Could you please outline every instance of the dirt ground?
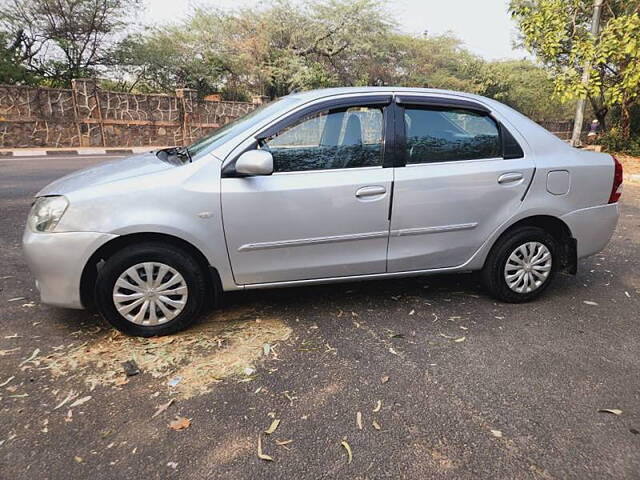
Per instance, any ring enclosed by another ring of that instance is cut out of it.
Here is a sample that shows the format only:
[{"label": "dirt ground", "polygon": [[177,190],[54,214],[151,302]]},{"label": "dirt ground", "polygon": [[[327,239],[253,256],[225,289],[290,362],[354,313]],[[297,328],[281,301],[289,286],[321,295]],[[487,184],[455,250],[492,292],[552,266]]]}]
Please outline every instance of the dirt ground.
[{"label": "dirt ground", "polygon": [[[617,154],[616,157],[622,163],[624,171],[625,180],[629,181],[632,175],[640,175],[640,158],[619,154]],[[635,180],[633,181],[640,182],[640,180]]]}]

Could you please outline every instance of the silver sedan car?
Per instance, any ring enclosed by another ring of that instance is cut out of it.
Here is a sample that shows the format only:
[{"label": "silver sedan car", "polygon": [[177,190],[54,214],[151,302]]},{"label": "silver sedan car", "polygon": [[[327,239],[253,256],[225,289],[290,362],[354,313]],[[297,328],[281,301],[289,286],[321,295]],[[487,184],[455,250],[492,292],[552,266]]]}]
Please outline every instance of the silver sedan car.
[{"label": "silver sedan car", "polygon": [[575,273],[579,259],[599,252],[607,244],[617,224],[623,169],[613,156],[574,149],[513,109],[490,99],[457,92],[389,87],[329,89],[293,94],[266,105],[189,146],[156,151],[76,172],[50,184],[37,194],[22,243],[44,303],[73,308],[96,308],[114,327],[131,335],[149,336],[169,334],[189,326],[204,309],[216,304],[224,291],[278,287],[444,273],[479,271],[487,292],[504,302],[525,302],[540,296],[560,271]]}]

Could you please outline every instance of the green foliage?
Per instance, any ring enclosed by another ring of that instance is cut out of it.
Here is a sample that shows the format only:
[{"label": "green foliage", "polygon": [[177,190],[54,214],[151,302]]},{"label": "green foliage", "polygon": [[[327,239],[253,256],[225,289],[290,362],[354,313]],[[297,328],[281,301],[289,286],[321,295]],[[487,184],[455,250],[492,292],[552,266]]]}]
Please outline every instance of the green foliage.
[{"label": "green foliage", "polygon": [[118,62],[128,78],[136,77],[135,90],[172,92],[178,86],[196,88],[202,95],[222,91],[224,98],[236,100],[251,93],[276,97],[298,90],[336,86],[389,85],[452,89],[492,96],[538,119],[566,119],[571,115],[558,101],[552,99],[553,84],[542,69],[531,62],[488,62],[470,53],[453,35],[415,36],[399,32],[380,3],[370,0],[315,0],[305,3],[279,0],[256,11],[245,9],[228,11],[196,9],[191,17],[183,23],[151,30],[122,44]]},{"label": "green foliage", "polygon": [[620,133],[618,129],[614,128],[600,137],[598,140],[598,144],[603,146],[604,150],[613,153],[622,153],[640,158],[640,138],[637,137],[633,138],[624,138]]},{"label": "green foliage", "polygon": [[30,73],[22,64],[19,49],[19,39],[11,38],[6,33],[0,32],[0,83],[9,84],[32,84],[38,82],[38,78]]},{"label": "green foliage", "polygon": [[[640,6],[640,0],[605,0],[602,11],[601,30],[597,36],[590,33],[593,10],[593,0],[511,0],[510,10],[521,31],[523,44],[547,66],[555,78],[555,95],[564,101],[588,97],[597,115],[603,117],[611,107],[620,107],[623,113],[620,121],[621,135],[628,138],[630,134],[629,108],[638,101],[640,93]],[[585,87],[582,78],[586,64],[591,65],[589,84]]]},{"label": "green foliage", "polygon": [[0,15],[0,28],[4,34],[14,39],[14,59],[31,75],[40,77],[43,84],[54,86],[68,86],[72,78],[92,76],[99,72],[100,68],[110,64],[110,52],[116,40],[116,36],[126,28],[130,21],[130,16],[142,0],[4,0]]},{"label": "green foliage", "polygon": [[546,72],[535,64],[527,60],[493,62],[486,64],[481,74],[483,89],[479,92],[483,95],[493,98],[510,106],[524,114],[538,121],[549,120],[570,120],[575,112],[572,104],[564,104],[553,98],[554,84]]}]

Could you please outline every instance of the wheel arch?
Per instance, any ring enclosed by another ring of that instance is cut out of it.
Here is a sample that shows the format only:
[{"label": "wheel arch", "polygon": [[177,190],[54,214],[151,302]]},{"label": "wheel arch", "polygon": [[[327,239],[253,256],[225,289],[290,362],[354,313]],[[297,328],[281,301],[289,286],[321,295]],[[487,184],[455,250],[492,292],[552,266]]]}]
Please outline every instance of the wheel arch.
[{"label": "wheel arch", "polygon": [[212,266],[200,249],[189,242],[174,235],[154,232],[139,232],[119,236],[112,239],[103,245],[94,252],[84,266],[80,283],[80,297],[82,305],[89,310],[95,310],[95,302],[94,293],[97,276],[100,265],[115,253],[131,245],[146,242],[155,242],[169,244],[191,254],[207,273],[207,277],[210,282],[210,287],[222,292],[220,276],[216,268]]},{"label": "wheel arch", "polygon": [[560,248],[561,265],[561,269],[568,273],[575,274],[577,270],[577,242],[572,233],[568,225],[561,219],[555,216],[541,214],[543,215],[534,215],[520,219],[507,227],[495,240],[490,250],[493,250],[504,236],[516,229],[527,226],[537,227],[552,235],[557,241]]}]

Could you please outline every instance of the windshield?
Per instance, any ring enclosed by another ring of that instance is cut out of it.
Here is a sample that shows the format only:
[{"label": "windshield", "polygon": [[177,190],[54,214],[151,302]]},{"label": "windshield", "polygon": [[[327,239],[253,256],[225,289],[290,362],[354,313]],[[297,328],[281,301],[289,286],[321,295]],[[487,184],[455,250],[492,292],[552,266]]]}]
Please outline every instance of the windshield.
[{"label": "windshield", "polygon": [[265,104],[257,108],[248,114],[233,121],[216,130],[210,135],[202,138],[188,146],[188,151],[193,161],[197,160],[225,142],[231,138],[251,128],[276,113],[277,111],[285,109],[297,101],[286,96],[282,99]]}]

